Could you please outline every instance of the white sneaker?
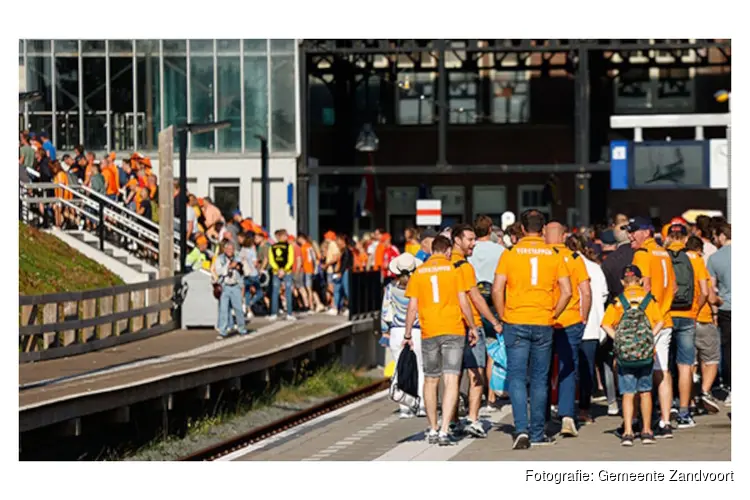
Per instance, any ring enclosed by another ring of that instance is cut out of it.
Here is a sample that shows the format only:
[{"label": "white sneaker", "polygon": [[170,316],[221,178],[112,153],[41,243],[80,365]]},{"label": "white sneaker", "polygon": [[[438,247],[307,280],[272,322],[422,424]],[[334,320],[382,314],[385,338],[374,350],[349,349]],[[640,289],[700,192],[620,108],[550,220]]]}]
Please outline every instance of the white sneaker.
[{"label": "white sneaker", "polygon": [[426,417],[426,411],[424,407],[420,407],[418,410],[417,415],[417,417],[424,418],[422,417]]},{"label": "white sneaker", "polygon": [[619,413],[619,407],[617,402],[616,401],[614,402],[609,404],[607,414],[610,416],[617,416]]},{"label": "white sneaker", "polygon": [[724,405],[727,407],[731,407],[731,391],[727,396],[724,401]]},{"label": "white sneaker", "polygon": [[253,310],[247,310],[246,315],[246,319],[249,320],[253,319],[255,317],[252,311]]},{"label": "white sneaker", "polygon": [[560,432],[561,435],[567,437],[578,437],[578,431],[576,428],[575,421],[570,417],[565,416],[562,420],[562,428]]},{"label": "white sneaker", "polygon": [[409,419],[414,418],[415,415],[410,411],[407,409],[402,408],[399,412],[399,419]]},{"label": "white sneaker", "polygon": [[244,315],[245,313],[246,317],[248,313],[248,309],[246,304],[244,303],[242,305],[242,309]]},{"label": "white sneaker", "polygon": [[333,316],[337,316],[338,315],[338,311],[336,309],[332,308],[326,311],[326,314]]},{"label": "white sneaker", "polygon": [[291,315],[287,315],[285,319],[288,321],[296,321],[297,319],[296,317],[290,314]]},{"label": "white sneaker", "polygon": [[267,318],[269,322],[274,322],[279,319],[278,315],[269,315]]}]

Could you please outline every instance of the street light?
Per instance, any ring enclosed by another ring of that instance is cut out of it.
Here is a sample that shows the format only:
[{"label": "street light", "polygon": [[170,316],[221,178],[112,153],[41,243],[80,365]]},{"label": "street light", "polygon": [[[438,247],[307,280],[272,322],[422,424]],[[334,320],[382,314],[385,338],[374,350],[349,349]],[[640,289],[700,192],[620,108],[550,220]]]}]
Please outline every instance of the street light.
[{"label": "street light", "polygon": [[180,190],[179,205],[180,233],[180,259],[181,263],[179,267],[183,273],[189,272],[186,265],[187,247],[187,159],[188,134],[200,134],[227,128],[231,126],[231,122],[227,120],[226,121],[203,123],[185,123],[176,127],[179,134],[179,184]]},{"label": "street light", "polygon": [[729,120],[726,127],[727,145],[727,174],[728,178],[727,197],[727,219],[731,224],[731,92],[724,90],[719,90],[714,95],[715,100],[720,103],[726,102],[728,105]]},{"label": "street light", "polygon": [[261,227],[270,232],[270,195],[269,191],[270,187],[268,164],[268,143],[267,138],[259,134],[255,134],[255,137],[260,141],[261,147]]}]

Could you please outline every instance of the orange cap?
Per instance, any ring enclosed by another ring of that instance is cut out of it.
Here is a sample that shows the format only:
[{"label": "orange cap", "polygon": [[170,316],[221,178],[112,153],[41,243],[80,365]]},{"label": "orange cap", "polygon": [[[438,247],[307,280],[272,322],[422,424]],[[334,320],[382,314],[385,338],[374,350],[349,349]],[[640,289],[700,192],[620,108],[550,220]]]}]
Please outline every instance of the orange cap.
[{"label": "orange cap", "polygon": [[336,235],[333,231],[329,231],[325,233],[324,238],[326,240],[335,241],[336,237]]},{"label": "orange cap", "polygon": [[116,160],[116,153],[114,152],[110,152],[109,157],[112,161]]},{"label": "orange cap", "polygon": [[290,241],[294,241],[295,239],[294,235],[290,235],[292,234],[288,235],[289,242]]},{"label": "orange cap", "polygon": [[388,233],[383,233],[381,236],[381,242],[391,241],[391,235]]},{"label": "orange cap", "polygon": [[201,207],[203,207],[205,203],[206,202],[202,199],[204,198],[198,198],[198,205]]},{"label": "orange cap", "polygon": [[140,163],[144,165],[145,167],[150,168],[152,167],[151,161],[149,157],[145,157],[140,160]]},{"label": "orange cap", "polygon": [[196,238],[196,245],[201,245],[202,243],[207,244],[208,244],[208,239],[203,235],[201,235]]}]

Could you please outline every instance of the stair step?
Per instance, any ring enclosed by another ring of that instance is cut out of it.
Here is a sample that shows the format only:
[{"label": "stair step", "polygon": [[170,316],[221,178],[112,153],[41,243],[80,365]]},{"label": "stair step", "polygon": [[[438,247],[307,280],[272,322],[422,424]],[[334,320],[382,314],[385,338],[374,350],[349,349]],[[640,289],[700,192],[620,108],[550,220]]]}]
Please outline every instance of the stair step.
[{"label": "stair step", "polygon": [[123,264],[128,265],[128,260],[126,256],[114,256],[113,258]]},{"label": "stair step", "polygon": [[114,256],[114,250],[111,248],[105,248],[104,252],[105,254],[106,255],[112,257]]}]

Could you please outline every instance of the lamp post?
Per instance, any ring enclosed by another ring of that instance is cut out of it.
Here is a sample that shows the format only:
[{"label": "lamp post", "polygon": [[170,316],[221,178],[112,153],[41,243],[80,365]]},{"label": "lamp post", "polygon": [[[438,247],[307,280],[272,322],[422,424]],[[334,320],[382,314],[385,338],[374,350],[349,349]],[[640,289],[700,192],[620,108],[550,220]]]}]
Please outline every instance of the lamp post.
[{"label": "lamp post", "polygon": [[181,263],[179,267],[183,274],[189,272],[186,265],[187,249],[187,159],[188,134],[196,135],[226,128],[231,127],[231,122],[227,120],[226,121],[203,123],[186,123],[177,127],[179,138],[179,184],[180,192],[179,201],[180,239],[180,259]]},{"label": "lamp post", "polygon": [[269,191],[270,187],[268,164],[269,160],[268,156],[268,142],[266,137],[256,134],[255,137],[260,141],[261,147],[261,226],[266,231],[270,232],[270,195]]},{"label": "lamp post", "polygon": [[731,92],[724,90],[715,92],[714,97],[716,101],[721,103],[726,102],[728,106],[729,122],[726,127],[727,145],[727,174],[728,178],[727,193],[727,221],[731,223],[731,146]]}]

